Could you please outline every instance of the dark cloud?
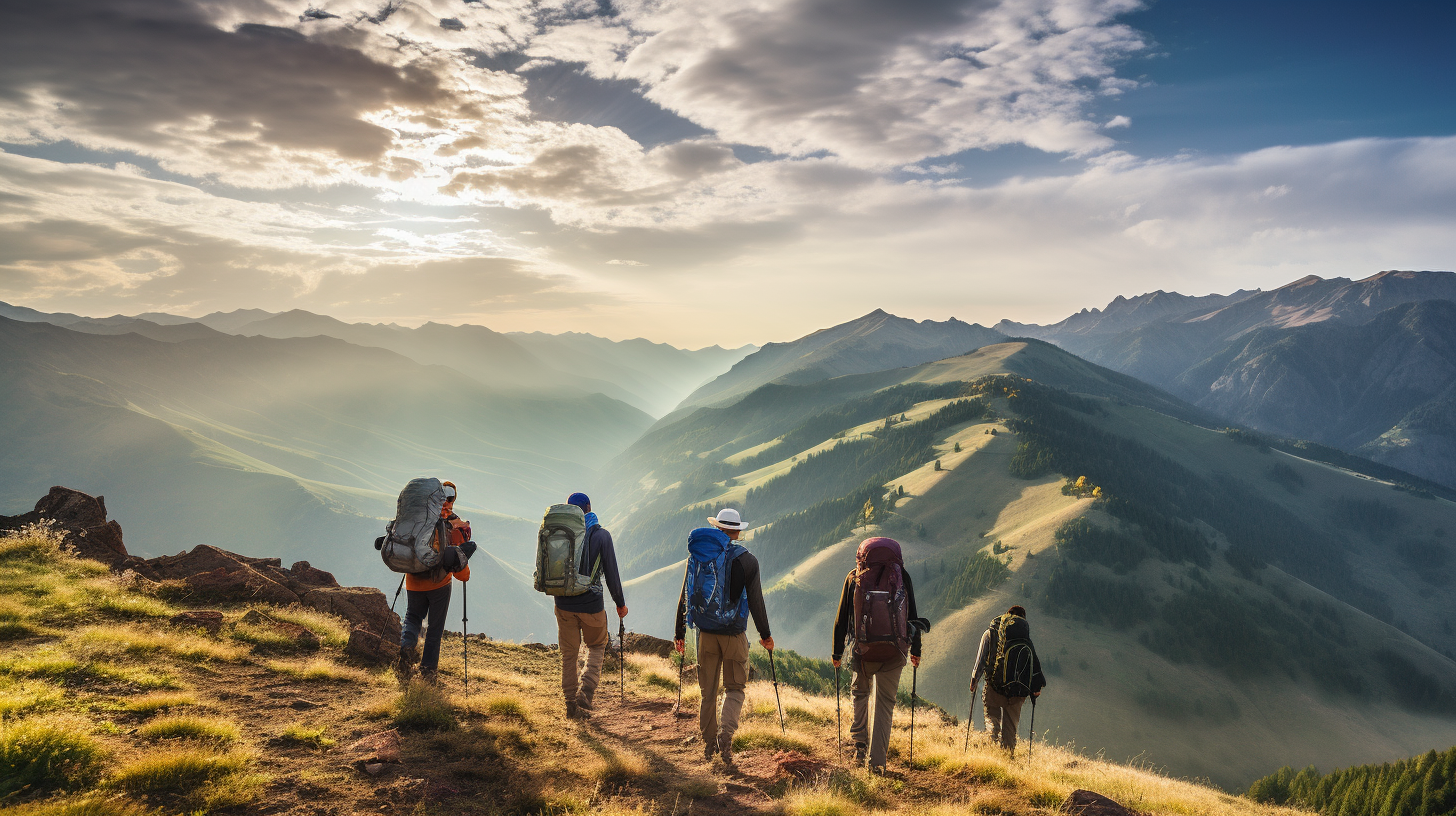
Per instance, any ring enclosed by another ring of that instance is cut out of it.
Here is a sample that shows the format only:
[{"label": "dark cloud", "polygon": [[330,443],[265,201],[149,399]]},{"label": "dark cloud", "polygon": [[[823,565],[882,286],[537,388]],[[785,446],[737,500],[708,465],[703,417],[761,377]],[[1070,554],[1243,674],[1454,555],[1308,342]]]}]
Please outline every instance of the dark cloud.
[{"label": "dark cloud", "polygon": [[0,8],[0,105],[41,117],[60,115],[79,141],[89,136],[124,144],[160,149],[183,137],[171,129],[205,122],[203,134],[189,131],[189,137],[210,140],[221,161],[244,164],[261,160],[261,145],[329,152],[349,160],[379,159],[391,142],[391,132],[359,118],[364,113],[397,104],[426,105],[442,98],[437,77],[417,68],[400,69],[376,62],[356,50],[313,40],[288,29],[246,24],[228,32],[213,25],[204,7],[181,0],[5,0]]}]

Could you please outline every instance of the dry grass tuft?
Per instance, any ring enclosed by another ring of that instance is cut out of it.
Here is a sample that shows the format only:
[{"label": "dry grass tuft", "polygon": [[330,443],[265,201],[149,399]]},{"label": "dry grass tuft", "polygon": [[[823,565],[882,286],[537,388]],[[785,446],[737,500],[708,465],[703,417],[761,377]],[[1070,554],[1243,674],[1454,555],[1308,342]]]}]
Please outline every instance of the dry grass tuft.
[{"label": "dry grass tuft", "polygon": [[319,749],[329,748],[335,744],[335,740],[325,736],[326,727],[312,727],[294,723],[279,734],[278,739],[283,745],[301,745]]},{"label": "dry grass tuft", "polygon": [[396,700],[394,704],[394,727],[409,730],[452,730],[458,726],[455,710],[443,693],[436,687],[416,680]]},{"label": "dry grass tuft", "polygon": [[219,744],[225,744],[235,742],[241,738],[237,725],[224,719],[189,716],[169,716],[156,719],[138,729],[138,735],[147,739],[180,739]]},{"label": "dry grass tuft", "polygon": [[39,680],[23,680],[0,676],[0,721],[29,713],[59,708],[65,704],[66,698],[62,690],[54,684]]},{"label": "dry grass tuft", "polygon": [[527,708],[518,698],[509,696],[498,696],[487,699],[483,709],[490,715],[518,720],[524,723],[530,723],[530,718]]},{"label": "dry grass tuft", "polygon": [[809,740],[796,732],[780,733],[779,729],[754,726],[739,731],[733,738],[733,749],[740,752],[753,750],[786,751],[796,751],[811,757],[817,752]]},{"label": "dry grass tuft", "polygon": [[862,812],[861,806],[832,792],[821,790],[812,790],[793,794],[784,802],[784,813],[788,816],[856,816]]},{"label": "dry grass tuft", "polygon": [[192,695],[185,693],[153,693],[130,699],[123,707],[127,712],[143,716],[150,716],[177,708],[199,706],[198,700]]},{"label": "dry grass tuft", "polygon": [[209,660],[236,661],[245,658],[248,653],[246,649],[194,634],[175,630],[163,632],[131,625],[112,625],[88,627],[68,637],[68,644],[81,653],[94,656],[126,656],[141,657],[163,654],[193,661]]},{"label": "dry grass tuft", "polygon": [[151,816],[152,810],[133,804],[114,800],[88,796],[88,797],[59,801],[53,800],[18,806],[7,810],[7,816]]},{"label": "dry grass tuft", "polygon": [[252,758],[244,753],[217,754],[205,749],[176,749],[150,755],[131,763],[120,770],[109,780],[109,785],[133,795],[175,802],[185,810],[205,812],[244,805],[254,800],[261,791],[266,778],[246,773]]},{"label": "dry grass tuft", "polygon": [[273,607],[262,610],[272,618],[297,625],[308,629],[318,636],[323,645],[331,647],[341,648],[347,644],[349,633],[349,624],[340,617],[297,605],[284,607]]},{"label": "dry grass tuft", "polygon": [[267,668],[271,671],[310,682],[346,682],[362,684],[372,684],[376,682],[376,676],[366,671],[338,664],[328,659],[318,658],[305,662],[268,661]]}]

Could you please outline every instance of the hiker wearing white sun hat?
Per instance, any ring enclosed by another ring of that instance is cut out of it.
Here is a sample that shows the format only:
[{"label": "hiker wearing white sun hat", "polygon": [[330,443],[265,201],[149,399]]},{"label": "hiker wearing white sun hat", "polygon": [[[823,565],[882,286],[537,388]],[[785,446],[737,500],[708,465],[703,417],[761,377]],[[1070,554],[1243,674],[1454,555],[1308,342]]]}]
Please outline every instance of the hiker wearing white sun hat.
[{"label": "hiker wearing white sun hat", "polygon": [[[763,647],[771,652],[774,648],[762,595],[758,560],[737,540],[747,525],[735,508],[725,508],[707,520],[710,526],[695,529],[688,535],[688,560],[675,623],[675,650],[684,653],[687,626],[697,629],[698,679],[701,693],[700,723],[706,761],[719,754],[726,765],[732,766],[732,742],[745,698],[748,670],[747,622],[751,614]],[[717,701],[720,677],[726,693],[720,716]]]},{"label": "hiker wearing white sun hat", "polygon": [[727,532],[738,532],[747,528],[747,524],[743,522],[738,511],[732,508],[725,508],[715,516],[707,519],[711,525]]}]

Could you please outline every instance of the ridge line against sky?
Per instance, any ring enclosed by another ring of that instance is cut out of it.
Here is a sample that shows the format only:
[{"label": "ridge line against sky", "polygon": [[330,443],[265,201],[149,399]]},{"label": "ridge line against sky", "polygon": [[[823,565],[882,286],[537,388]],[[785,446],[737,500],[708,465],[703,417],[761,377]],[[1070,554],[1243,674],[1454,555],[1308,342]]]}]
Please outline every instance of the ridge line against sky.
[{"label": "ridge line against sky", "polygon": [[915,319],[1049,323],[1118,295],[1162,289],[1194,294],[1275,287],[1308,274],[1362,278],[1386,268],[1451,269],[1456,252],[1456,99],[1456,55],[1438,45],[1456,26],[1451,4],[1398,2],[1378,11],[1354,3],[1140,2],[1133,0],[952,0],[888,5],[870,0],[626,0],[622,2],[409,0],[296,3],[273,0],[70,0],[40,4],[0,1],[0,300],[44,310],[92,314],[306,309],[353,322],[473,322],[499,330],[574,330],[695,347],[790,339],[878,308]]}]

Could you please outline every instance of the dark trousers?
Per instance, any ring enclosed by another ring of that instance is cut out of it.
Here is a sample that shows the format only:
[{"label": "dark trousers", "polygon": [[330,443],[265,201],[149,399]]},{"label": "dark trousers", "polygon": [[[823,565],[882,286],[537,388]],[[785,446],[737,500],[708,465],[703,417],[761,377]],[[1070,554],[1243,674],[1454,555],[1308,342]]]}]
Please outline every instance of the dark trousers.
[{"label": "dark trousers", "polygon": [[451,592],[452,582],[428,592],[408,590],[407,611],[403,622],[401,644],[405,649],[413,649],[417,643],[422,624],[428,614],[428,623],[423,650],[419,666],[421,673],[433,673],[437,667],[441,642],[445,627]]}]

